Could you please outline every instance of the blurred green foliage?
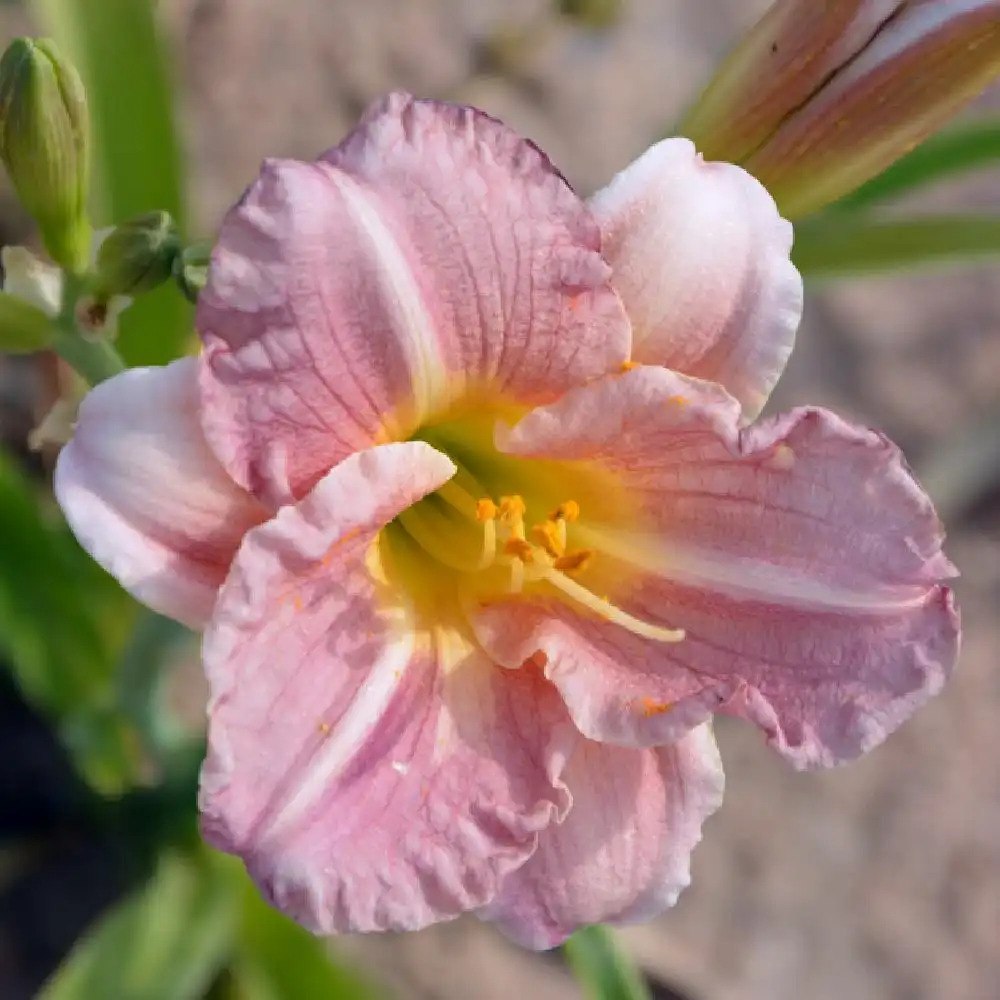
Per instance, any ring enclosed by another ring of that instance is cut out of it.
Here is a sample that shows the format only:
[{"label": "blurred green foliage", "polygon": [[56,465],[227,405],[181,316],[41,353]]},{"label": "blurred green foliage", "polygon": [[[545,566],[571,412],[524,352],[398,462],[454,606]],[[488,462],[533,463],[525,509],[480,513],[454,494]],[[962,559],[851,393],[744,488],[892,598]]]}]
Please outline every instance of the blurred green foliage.
[{"label": "blurred green foliage", "polygon": [[587,1000],[651,1000],[650,993],[631,961],[623,952],[609,929],[601,926],[591,926],[576,933],[565,945],[566,956],[572,970],[583,987]]},{"label": "blurred green foliage", "polygon": [[131,628],[137,609],[131,598],[83,552],[65,524],[46,490],[31,482],[9,458],[0,455],[0,651],[13,670],[21,690],[32,703],[53,720],[84,776],[104,791],[119,791],[129,784],[135,767],[125,724],[115,712],[114,667],[116,656]]},{"label": "blurred green foliage", "polygon": [[960,123],[933,136],[879,175],[837,203],[832,209],[839,211],[856,211],[876,206],[915,190],[941,181],[955,175],[1000,162],[1000,122],[993,118],[979,118]]},{"label": "blurred green foliage", "polygon": [[934,265],[963,263],[975,258],[994,257],[1000,253],[1000,217],[962,216],[930,216],[925,218],[887,219],[865,215],[844,217],[832,214],[813,220],[807,220],[797,226],[793,260],[805,276],[815,279],[865,275],[894,270],[912,269]]},{"label": "blurred green foliage", "polygon": [[229,859],[205,853],[183,855],[164,853],[151,879],[109,914],[83,938],[41,994],[40,1000],[192,1000],[203,997],[229,958],[237,930],[241,897],[239,872]]},{"label": "blurred green foliage", "polygon": [[[144,212],[158,210],[169,213],[184,234],[185,207],[182,161],[175,123],[168,59],[160,42],[152,0],[35,0],[29,5],[67,53],[76,61],[87,88],[94,130],[95,217],[99,226],[118,224]],[[192,313],[190,305],[172,287],[166,286],[137,301],[122,317],[118,345],[128,365],[163,364],[184,353],[190,340]]]}]

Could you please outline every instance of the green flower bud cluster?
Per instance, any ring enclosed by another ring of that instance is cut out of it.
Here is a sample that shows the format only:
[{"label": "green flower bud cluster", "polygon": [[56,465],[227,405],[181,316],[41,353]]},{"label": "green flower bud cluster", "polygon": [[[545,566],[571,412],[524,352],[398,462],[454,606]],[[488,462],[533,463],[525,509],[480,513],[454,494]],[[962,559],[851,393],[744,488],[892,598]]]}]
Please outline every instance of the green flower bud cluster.
[{"label": "green flower bud cluster", "polygon": [[133,297],[153,289],[170,279],[176,259],[182,250],[176,224],[167,212],[157,211],[145,213],[113,229],[101,243],[97,251],[93,292],[97,302],[105,302],[117,295]]}]

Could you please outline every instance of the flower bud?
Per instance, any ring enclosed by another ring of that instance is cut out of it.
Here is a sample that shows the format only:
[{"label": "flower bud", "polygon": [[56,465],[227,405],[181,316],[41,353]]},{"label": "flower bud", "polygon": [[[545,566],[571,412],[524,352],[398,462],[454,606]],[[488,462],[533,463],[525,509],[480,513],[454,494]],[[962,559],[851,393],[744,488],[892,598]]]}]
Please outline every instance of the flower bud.
[{"label": "flower bud", "polygon": [[174,277],[181,291],[190,302],[196,303],[199,294],[206,284],[212,248],[211,244],[207,242],[201,242],[185,248],[174,260]]},{"label": "flower bud", "polygon": [[90,236],[85,207],[89,176],[89,121],[84,87],[77,71],[60,55],[51,40],[18,38],[10,44],[0,60],[0,155],[21,200],[39,225],[48,252],[57,263],[70,270],[81,270],[87,264]]},{"label": "flower bud", "polygon": [[705,157],[740,163],[768,187],[786,216],[795,217],[810,213],[854,190],[914,147],[984,89],[1000,72],[1000,0],[779,0],[726,60],[678,131],[693,139]]},{"label": "flower bud", "polygon": [[180,242],[176,227],[171,217],[166,212],[150,212],[139,216],[112,230],[101,243],[96,256],[95,298],[103,302],[117,295],[133,296],[149,291],[171,278],[173,264],[180,251]]}]

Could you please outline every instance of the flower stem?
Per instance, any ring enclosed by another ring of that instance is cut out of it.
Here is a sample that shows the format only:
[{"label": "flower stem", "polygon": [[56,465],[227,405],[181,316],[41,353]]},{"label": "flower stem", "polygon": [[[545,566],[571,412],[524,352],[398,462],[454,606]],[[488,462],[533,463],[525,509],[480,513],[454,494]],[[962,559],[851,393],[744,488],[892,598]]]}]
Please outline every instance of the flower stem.
[{"label": "flower stem", "polygon": [[639,971],[619,947],[611,930],[605,926],[595,925],[578,930],[564,945],[564,953],[570,968],[588,1000],[651,1000],[649,992]]},{"label": "flower stem", "polygon": [[82,337],[72,321],[67,325],[62,317],[56,322],[52,345],[53,349],[72,367],[93,386],[124,371],[125,365],[119,354],[111,344],[104,340],[87,340]]},{"label": "flower stem", "polygon": [[126,366],[117,351],[105,338],[99,337],[88,338],[83,335],[79,327],[76,316],[77,303],[85,290],[85,280],[76,274],[65,273],[61,312],[53,324],[52,349],[93,386],[124,371]]}]

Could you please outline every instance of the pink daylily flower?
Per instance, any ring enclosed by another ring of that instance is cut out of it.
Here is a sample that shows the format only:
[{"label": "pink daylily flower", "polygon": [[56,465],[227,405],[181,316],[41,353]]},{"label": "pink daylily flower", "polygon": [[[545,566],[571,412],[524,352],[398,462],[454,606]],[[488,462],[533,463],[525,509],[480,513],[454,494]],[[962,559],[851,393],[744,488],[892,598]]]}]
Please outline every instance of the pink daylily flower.
[{"label": "pink daylily flower", "polygon": [[752,423],[790,353],[803,295],[789,256],[791,230],[764,189],[739,167],[703,162],[686,139],[659,142],[586,205],[535,146],[479,111],[395,95],[371,109],[351,136],[316,162],[271,161],[224,223],[197,317],[205,351],[161,369],[131,370],[92,391],[56,471],[56,493],[80,541],[140,600],[205,632],[203,658],[210,683],[209,748],[200,794],[204,834],[216,847],[239,854],[269,900],[316,933],[415,928],[473,910],[531,948],[553,947],[583,923],[642,921],[670,906],[689,879],[689,856],[722,793],[722,773],[709,722],[716,711],[750,718],[795,766],[833,765],[869,750],[940,689],[955,661],[958,629],[938,519],[892,444],[817,408]]}]

